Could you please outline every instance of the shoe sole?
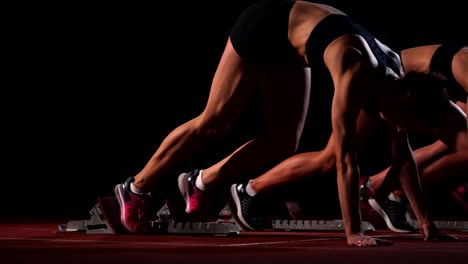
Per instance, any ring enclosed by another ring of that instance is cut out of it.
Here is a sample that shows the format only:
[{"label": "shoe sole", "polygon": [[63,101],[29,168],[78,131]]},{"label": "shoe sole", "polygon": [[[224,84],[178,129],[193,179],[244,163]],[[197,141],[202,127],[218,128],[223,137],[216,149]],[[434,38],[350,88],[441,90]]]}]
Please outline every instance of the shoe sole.
[{"label": "shoe sole", "polygon": [[114,191],[115,195],[120,206],[120,214],[121,222],[124,228],[128,231],[132,233],[137,233],[137,232],[130,228],[126,221],[125,217],[126,213],[125,204],[123,200],[123,194],[121,188],[122,184],[119,184],[115,186]]},{"label": "shoe sole", "polygon": [[182,196],[185,201],[186,206],[185,211],[185,213],[189,214],[190,212],[190,199],[188,190],[186,176],[189,174],[187,173],[182,173],[178,178],[178,187],[180,192]]},{"label": "shoe sole", "polygon": [[390,219],[386,213],[380,206],[376,201],[375,199],[368,199],[368,201],[371,207],[383,218],[386,223],[387,227],[391,230],[397,233],[413,233],[414,231],[399,229],[393,226],[392,221],[391,223]]},{"label": "shoe sole", "polygon": [[231,186],[230,191],[230,197],[229,206],[231,209],[233,218],[245,229],[254,231],[256,229],[250,226],[245,220],[242,215],[241,205],[240,200],[237,194],[236,186],[235,184]]}]

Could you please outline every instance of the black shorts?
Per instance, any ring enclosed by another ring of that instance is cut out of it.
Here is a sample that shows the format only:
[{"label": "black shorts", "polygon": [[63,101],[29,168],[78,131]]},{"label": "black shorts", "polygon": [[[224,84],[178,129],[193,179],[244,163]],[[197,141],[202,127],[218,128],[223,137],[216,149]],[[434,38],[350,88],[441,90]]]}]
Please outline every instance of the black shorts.
[{"label": "black shorts", "polygon": [[453,101],[461,101],[466,102],[467,98],[467,94],[463,87],[455,80],[452,69],[452,64],[453,58],[458,51],[464,47],[463,45],[459,45],[443,44],[436,50],[432,57],[430,65],[430,71],[439,73],[445,77],[448,82],[447,91],[449,98]]},{"label": "black shorts", "polygon": [[302,60],[290,43],[288,37],[289,17],[291,9],[295,2],[294,0],[262,0],[247,8],[240,14],[231,31],[230,38],[233,46],[237,53],[244,59],[253,63],[258,64],[287,63],[298,63]]}]

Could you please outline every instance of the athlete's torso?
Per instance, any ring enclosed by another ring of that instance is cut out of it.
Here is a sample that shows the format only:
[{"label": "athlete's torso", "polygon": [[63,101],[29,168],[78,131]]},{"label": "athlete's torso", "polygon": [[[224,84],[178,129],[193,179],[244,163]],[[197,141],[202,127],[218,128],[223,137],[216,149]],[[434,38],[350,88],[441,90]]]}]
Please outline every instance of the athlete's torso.
[{"label": "athlete's torso", "polygon": [[426,73],[433,72],[439,73],[447,79],[448,83],[447,92],[452,101],[461,101],[465,102],[467,98],[467,91],[457,80],[454,74],[455,69],[461,71],[459,72],[457,77],[462,80],[464,71],[463,69],[456,69],[458,67],[464,67],[457,64],[465,64],[462,62],[457,63],[455,60],[455,56],[463,49],[468,51],[467,47],[462,45],[446,44],[441,45],[428,45],[405,49],[400,52],[405,71],[409,71],[426,72]]}]

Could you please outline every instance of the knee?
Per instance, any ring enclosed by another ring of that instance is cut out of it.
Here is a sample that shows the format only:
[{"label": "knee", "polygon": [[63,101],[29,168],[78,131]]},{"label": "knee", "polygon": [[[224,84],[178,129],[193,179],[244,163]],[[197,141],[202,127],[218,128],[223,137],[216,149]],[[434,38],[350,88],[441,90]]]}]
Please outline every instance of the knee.
[{"label": "knee", "polygon": [[323,152],[320,156],[319,160],[320,160],[322,171],[322,173],[329,173],[335,170],[336,168],[336,159],[334,153],[335,152]]},{"label": "knee", "polygon": [[217,115],[203,113],[194,119],[194,132],[197,136],[201,138],[214,139],[218,139],[222,137],[225,133],[228,127],[228,125]]}]

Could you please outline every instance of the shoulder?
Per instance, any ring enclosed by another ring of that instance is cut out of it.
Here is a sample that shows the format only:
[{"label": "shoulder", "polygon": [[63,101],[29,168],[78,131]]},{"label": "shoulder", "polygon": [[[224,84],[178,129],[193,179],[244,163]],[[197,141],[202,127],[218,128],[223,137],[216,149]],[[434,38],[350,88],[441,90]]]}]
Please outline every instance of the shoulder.
[{"label": "shoulder", "polygon": [[365,71],[377,68],[378,64],[378,60],[373,54],[367,42],[359,35],[344,35],[335,40],[327,49],[325,52],[325,62],[330,70],[331,71],[335,71],[342,72],[350,70],[356,70]]}]

